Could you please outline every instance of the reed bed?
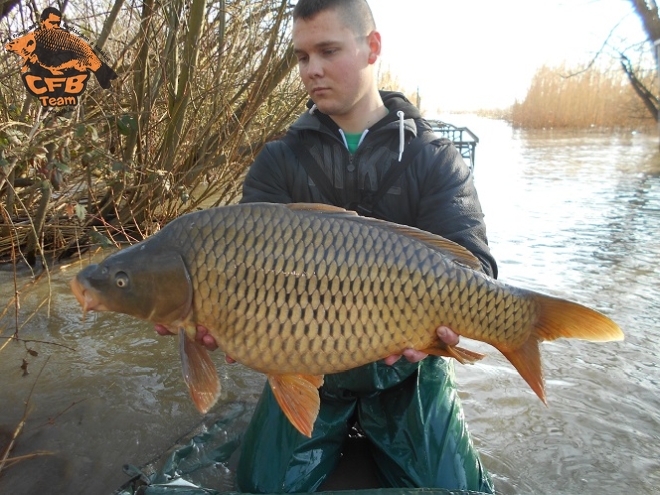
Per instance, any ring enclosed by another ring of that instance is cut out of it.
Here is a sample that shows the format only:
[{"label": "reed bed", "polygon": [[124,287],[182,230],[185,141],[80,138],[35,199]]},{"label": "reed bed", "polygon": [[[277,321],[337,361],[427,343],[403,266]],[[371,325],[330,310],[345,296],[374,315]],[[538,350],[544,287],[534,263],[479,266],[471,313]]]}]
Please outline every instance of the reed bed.
[{"label": "reed bed", "polygon": [[[23,260],[32,265],[49,255],[64,259],[90,246],[139,241],[181,214],[200,208],[233,202],[240,196],[240,187],[245,170],[265,143],[282,134],[302,109],[306,96],[293,69],[296,63],[289,37],[291,8],[286,0],[199,0],[158,3],[153,0],[131,4],[109,1],[66,5],[63,25],[83,34],[101,47],[118,76],[109,91],[99,87],[93,77],[76,107],[46,108],[26,92],[19,74],[21,59],[11,52],[0,51],[0,157],[0,263]],[[41,13],[32,4],[20,3],[0,23],[3,36],[29,29]]]},{"label": "reed bed", "polygon": [[[594,128],[617,129],[655,129],[657,124],[631,86],[625,74],[620,68],[583,70],[579,68],[570,68],[564,65],[557,67],[542,66],[533,78],[526,96],[522,102],[516,102],[510,110],[508,118],[515,127],[530,128]],[[646,86],[653,89],[657,87],[654,71],[649,71],[641,77]]]}]

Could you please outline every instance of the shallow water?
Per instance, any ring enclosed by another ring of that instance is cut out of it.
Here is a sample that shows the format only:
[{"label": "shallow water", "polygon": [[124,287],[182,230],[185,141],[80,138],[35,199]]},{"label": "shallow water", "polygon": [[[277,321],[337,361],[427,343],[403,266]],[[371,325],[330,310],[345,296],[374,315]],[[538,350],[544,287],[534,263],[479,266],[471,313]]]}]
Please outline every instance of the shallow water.
[{"label": "shallow water", "polygon": [[[514,131],[506,123],[467,116],[451,116],[448,121],[470,127],[481,139],[477,147],[475,176],[487,222],[491,247],[500,265],[500,280],[586,303],[613,318],[626,333],[626,342],[600,344],[568,340],[542,345],[549,407],[544,406],[504,358],[488,346],[470,342],[470,347],[490,355],[475,366],[457,366],[461,395],[472,434],[500,494],[652,493],[660,483],[660,292],[656,259],[660,259],[660,164],[657,137],[638,134],[569,133],[554,131]],[[49,285],[45,279],[21,295],[20,323],[50,294],[50,311],[45,305],[20,329],[21,338],[55,342],[76,350],[42,343],[26,344],[40,355],[30,356],[23,344],[12,343],[0,352],[0,447],[19,424],[32,386],[28,417],[12,456],[45,451],[53,452],[20,463],[6,470],[0,480],[0,493],[110,493],[128,479],[121,468],[124,463],[140,465],[150,461],[200,421],[183,383],[174,339],[157,337],[149,324],[112,314],[89,314],[83,323],[78,305],[68,289],[68,281],[81,266],[76,265],[54,273]],[[263,377],[239,365],[226,365],[218,353],[216,360],[223,384],[222,406],[230,402],[255,402],[262,388]],[[8,300],[14,293],[12,274],[0,272],[0,301]],[[0,337],[13,333],[13,315],[0,319]],[[21,368],[23,358],[29,362],[26,377]],[[19,285],[29,280],[29,274],[20,274]]]},{"label": "shallow water", "polygon": [[456,367],[470,429],[495,480],[497,491],[502,494],[657,493],[660,476],[660,296],[657,262],[660,258],[660,157],[657,138],[633,133],[617,135],[552,131],[516,131],[500,122],[466,118],[461,124],[470,126],[479,137],[475,175],[487,223],[491,247],[500,267],[500,280],[582,302],[603,312],[619,323],[626,336],[625,342],[600,344],[571,340],[543,344],[542,351],[547,382],[548,408],[538,401],[501,355],[489,351],[489,358],[472,367]]}]

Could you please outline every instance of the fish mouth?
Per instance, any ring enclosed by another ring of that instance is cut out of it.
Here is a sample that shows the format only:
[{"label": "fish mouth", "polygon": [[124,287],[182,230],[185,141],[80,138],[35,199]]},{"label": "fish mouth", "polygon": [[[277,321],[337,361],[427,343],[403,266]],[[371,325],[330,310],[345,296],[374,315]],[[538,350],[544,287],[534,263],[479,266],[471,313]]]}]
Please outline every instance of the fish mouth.
[{"label": "fish mouth", "polygon": [[99,299],[92,291],[85,287],[85,284],[80,282],[77,277],[76,277],[71,280],[70,285],[72,291],[78,302],[83,307],[83,322],[88,311],[106,311],[109,309],[104,305],[103,305]]}]

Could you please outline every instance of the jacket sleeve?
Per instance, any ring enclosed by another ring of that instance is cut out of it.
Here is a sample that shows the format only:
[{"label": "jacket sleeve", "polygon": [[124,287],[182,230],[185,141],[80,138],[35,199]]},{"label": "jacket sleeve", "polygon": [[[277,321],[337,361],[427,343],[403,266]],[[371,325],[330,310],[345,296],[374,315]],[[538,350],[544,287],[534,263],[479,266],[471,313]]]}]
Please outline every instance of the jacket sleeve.
[{"label": "jacket sleeve", "polygon": [[[289,186],[292,182],[292,167],[285,168],[281,165],[286,162],[286,157],[280,156],[285,152],[283,143],[275,141],[267,144],[258,155],[248,171],[243,186],[243,195],[240,203],[264,202],[283,203],[289,203],[293,202]],[[295,163],[294,157],[290,163]]]},{"label": "jacket sleeve", "polygon": [[469,250],[481,261],[484,272],[493,277],[497,277],[497,265],[488,246],[484,217],[473,181],[473,176],[457,149],[452,144],[437,146],[430,145],[434,150],[433,158],[426,156],[431,164],[427,169],[419,185],[421,191],[417,215],[417,227],[442,236],[459,244]]}]

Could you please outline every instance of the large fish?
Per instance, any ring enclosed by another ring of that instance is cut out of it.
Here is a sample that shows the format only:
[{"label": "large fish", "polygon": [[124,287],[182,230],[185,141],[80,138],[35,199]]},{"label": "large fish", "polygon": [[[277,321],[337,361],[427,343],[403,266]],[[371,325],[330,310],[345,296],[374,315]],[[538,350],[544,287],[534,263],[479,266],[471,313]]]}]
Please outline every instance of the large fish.
[{"label": "large fish", "polygon": [[54,75],[63,75],[67,70],[72,69],[81,73],[92,70],[102,88],[107,89],[111,87],[111,81],[117,78],[117,74],[104,62],[100,59],[89,45],[80,38],[63,29],[57,28],[49,29],[39,28],[11,41],[5,45],[6,50],[16,53],[23,58],[24,62],[21,72],[28,72],[30,64],[37,64],[48,70]]},{"label": "large fish", "polygon": [[222,350],[237,361],[268,375],[269,383],[283,411],[300,432],[310,437],[319,407],[318,387],[323,383],[323,375],[348,370],[412,348],[431,354],[454,357],[462,362],[478,360],[483,355],[443,344],[434,331],[441,324],[451,327],[457,334],[491,344],[505,355],[544,403],[544,386],[538,342],[566,336],[595,341],[619,340],[624,337],[618,326],[602,314],[572,302],[505,285],[481,273],[479,261],[465,249],[448,240],[417,229],[359,216],[336,207],[323,205],[254,203],[209,209],[182,216],[145,241],[111,255],[99,264],[85,267],[70,284],[84,310],[120,312],[163,325],[180,336],[180,351],[185,379],[197,408],[204,413],[216,402],[220,389],[218,374],[205,348],[193,341],[198,323],[208,328]]}]

